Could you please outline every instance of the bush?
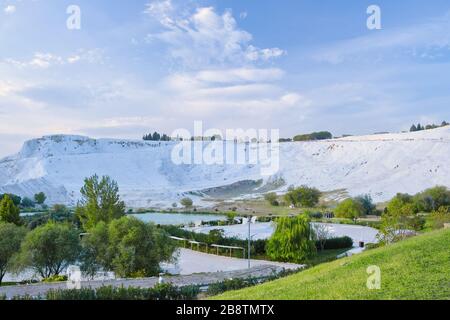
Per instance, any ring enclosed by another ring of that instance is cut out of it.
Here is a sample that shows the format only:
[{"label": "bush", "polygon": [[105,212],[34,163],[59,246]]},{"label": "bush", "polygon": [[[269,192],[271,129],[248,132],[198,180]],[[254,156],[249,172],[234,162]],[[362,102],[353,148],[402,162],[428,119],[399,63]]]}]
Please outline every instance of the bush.
[{"label": "bush", "polygon": [[193,200],[187,197],[180,200],[182,201],[180,201],[181,205],[182,205],[187,208],[191,208],[193,205]]},{"label": "bush", "polygon": [[171,284],[159,284],[154,287],[148,289],[132,287],[119,287],[105,286],[97,289],[85,288],[78,290],[50,290],[46,295],[47,300],[119,300],[195,300],[199,293],[199,286],[194,286],[176,287]]},{"label": "bush", "polygon": [[433,212],[430,216],[430,218],[432,223],[432,227],[435,229],[439,229],[444,227],[444,223],[450,223],[450,207],[440,207],[438,210]]},{"label": "bush", "polygon": [[358,201],[354,199],[350,198],[349,198],[340,203],[339,204],[336,208],[335,211],[336,216],[341,218],[345,218],[352,219],[356,221],[359,217],[363,216],[365,212],[365,209],[363,205]]},{"label": "bush", "polygon": [[380,243],[371,243],[365,244],[365,246],[366,250],[370,250],[378,248],[382,246],[382,245],[381,241]]},{"label": "bush", "polygon": [[245,279],[237,278],[235,279],[227,279],[222,282],[220,282],[212,284],[208,287],[207,294],[213,296],[213,295],[217,295],[231,290],[236,290],[256,285],[260,282],[255,278],[249,278]]},{"label": "bush", "polygon": [[308,215],[311,219],[321,219],[323,218],[323,214],[319,212],[309,212]]},{"label": "bush", "polygon": [[[344,249],[353,247],[353,239],[347,236],[343,236],[345,237],[333,238],[328,239],[325,241],[324,250]],[[316,246],[319,250],[320,244],[317,240],[316,245]]]},{"label": "bush", "polygon": [[293,274],[299,272],[296,270],[284,270],[280,272],[267,277],[261,278],[251,277],[244,279],[240,278],[232,279],[228,279],[217,283],[211,284],[208,288],[207,295],[216,295],[232,290],[237,290],[248,287],[254,286],[264,282],[271,281],[285,277]]},{"label": "bush", "polygon": [[367,195],[362,195],[355,198],[355,200],[361,204],[363,206],[364,210],[363,215],[372,215],[376,211],[376,207],[374,203],[373,202],[372,198],[370,195],[366,194]]},{"label": "bush", "polygon": [[428,189],[414,196],[414,201],[417,206],[419,211],[426,212],[432,212],[437,210],[441,207],[450,206],[450,191],[447,187],[443,186],[436,186],[436,187]]},{"label": "bush", "polygon": [[59,282],[63,282],[68,280],[67,276],[63,275],[56,275],[43,279],[43,282],[48,283]]},{"label": "bush", "polygon": [[269,202],[272,206],[279,206],[278,198],[276,193],[272,192],[273,193],[267,193],[264,197],[265,200]]},{"label": "bush", "polygon": [[306,186],[302,186],[295,189],[288,190],[290,191],[285,195],[285,199],[287,203],[294,205],[296,207],[302,206],[303,207],[314,207],[318,204],[321,193],[320,191],[314,188],[310,188]]},{"label": "bush", "polygon": [[21,202],[21,206],[25,208],[34,208],[35,206],[35,202],[29,198],[25,197],[26,198],[23,198]]},{"label": "bush", "polygon": [[323,131],[319,132],[314,132],[310,134],[296,135],[293,139],[295,142],[306,141],[322,140],[331,139],[333,137],[331,133],[326,131]]}]

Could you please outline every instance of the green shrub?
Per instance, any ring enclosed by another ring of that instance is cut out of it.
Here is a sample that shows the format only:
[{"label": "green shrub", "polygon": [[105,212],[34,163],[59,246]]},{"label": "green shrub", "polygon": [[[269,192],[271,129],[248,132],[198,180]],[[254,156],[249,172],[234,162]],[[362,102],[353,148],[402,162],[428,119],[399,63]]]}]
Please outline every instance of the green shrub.
[{"label": "green shrub", "polygon": [[217,295],[224,292],[232,290],[236,290],[248,287],[255,285],[259,283],[257,279],[253,278],[244,279],[238,278],[234,279],[227,279],[222,282],[215,283],[209,286],[207,292],[208,295]]},{"label": "green shrub", "polygon": [[298,270],[284,270],[278,273],[274,274],[267,277],[261,278],[250,277],[245,279],[240,278],[234,279],[228,279],[221,282],[216,283],[212,284],[208,287],[207,294],[212,296],[220,294],[228,291],[241,289],[257,285],[261,283],[271,281],[285,277],[293,274],[298,272]]},{"label": "green shrub", "polygon": [[321,194],[319,190],[315,188],[310,188],[306,186],[302,186],[298,188],[291,188],[288,193],[286,193],[284,197],[286,202],[297,207],[314,207],[318,204]]},{"label": "green shrub", "polygon": [[67,276],[65,275],[53,275],[53,276],[43,279],[43,282],[47,283],[58,282],[63,282],[68,280]]},{"label": "green shrub", "polygon": [[382,246],[382,243],[369,243],[365,245],[366,250],[370,250],[378,248]]},{"label": "green shrub", "polygon": [[331,133],[326,131],[322,131],[320,132],[315,132],[308,134],[304,134],[295,136],[293,139],[295,142],[306,141],[324,140],[328,139],[332,139],[332,137],[333,137]]},{"label": "green shrub", "polygon": [[264,199],[269,202],[272,206],[279,206],[278,197],[276,193],[273,192],[265,194]]},{"label": "green shrub", "polygon": [[196,299],[199,293],[199,286],[194,286],[176,287],[171,284],[159,284],[154,287],[148,289],[132,287],[119,287],[105,286],[97,289],[85,288],[78,290],[50,290],[46,295],[47,300],[130,300],[192,300]]},{"label": "green shrub", "polygon": [[366,210],[365,208],[361,203],[361,202],[352,198],[350,198],[343,201],[337,206],[335,210],[335,214],[337,217],[342,218],[352,219],[355,221],[359,218],[364,215]]},{"label": "green shrub", "polygon": [[180,203],[182,203],[180,204],[186,208],[191,208],[193,205],[193,200],[190,198],[186,197],[186,198],[181,199]]},{"label": "green shrub", "polygon": [[308,212],[308,216],[312,219],[321,219],[323,218],[323,214],[320,212]]},{"label": "green shrub", "polygon": [[[351,248],[353,245],[353,239],[347,236],[343,236],[345,237],[333,238],[327,239],[325,242],[324,250],[328,250],[341,249]],[[316,241],[316,247],[320,249],[320,243]]]}]

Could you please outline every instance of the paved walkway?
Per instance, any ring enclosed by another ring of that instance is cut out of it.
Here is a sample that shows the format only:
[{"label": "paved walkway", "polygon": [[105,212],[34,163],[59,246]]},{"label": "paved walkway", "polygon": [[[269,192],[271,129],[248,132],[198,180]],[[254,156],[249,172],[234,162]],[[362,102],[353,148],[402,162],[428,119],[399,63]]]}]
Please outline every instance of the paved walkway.
[{"label": "paved walkway", "polygon": [[[226,256],[221,256],[194,251],[187,249],[179,249],[178,262],[174,264],[167,265],[163,267],[168,273],[180,275],[188,275],[198,273],[204,273],[223,272],[239,270],[248,268],[248,259],[231,258]],[[251,267],[262,266],[266,265],[288,269],[297,269],[303,266],[302,265],[259,260],[251,260]]]}]

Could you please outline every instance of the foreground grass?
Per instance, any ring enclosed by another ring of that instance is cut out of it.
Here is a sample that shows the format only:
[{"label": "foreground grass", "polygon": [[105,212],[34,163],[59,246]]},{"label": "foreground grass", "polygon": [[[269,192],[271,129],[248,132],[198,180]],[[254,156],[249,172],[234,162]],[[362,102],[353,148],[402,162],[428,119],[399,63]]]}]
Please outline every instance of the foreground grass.
[{"label": "foreground grass", "polygon": [[[359,255],[320,265],[292,276],[243,290],[229,292],[213,298],[218,299],[255,300],[263,299],[272,300],[316,300],[329,299],[333,300],[352,299],[450,299],[450,230],[440,230],[410,239],[387,247],[371,250]],[[373,265],[379,266],[381,270],[381,290],[369,290],[366,285],[368,277],[367,268]]]}]

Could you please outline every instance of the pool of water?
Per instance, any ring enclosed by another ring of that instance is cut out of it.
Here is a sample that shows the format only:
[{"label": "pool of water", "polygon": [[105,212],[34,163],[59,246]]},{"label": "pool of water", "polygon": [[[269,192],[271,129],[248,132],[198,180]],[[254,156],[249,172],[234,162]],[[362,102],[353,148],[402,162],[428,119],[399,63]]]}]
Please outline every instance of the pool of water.
[{"label": "pool of water", "polygon": [[[378,234],[378,230],[368,227],[356,225],[334,224],[313,223],[326,226],[330,238],[347,236],[353,239],[354,245],[357,246],[359,241],[363,241],[366,243],[378,243],[377,234]],[[214,227],[203,226],[190,228],[186,228],[187,230],[206,234],[213,230],[219,229],[224,231],[224,235],[227,237],[236,237],[243,240],[248,239],[248,225],[241,225],[223,226],[212,226]],[[257,223],[251,225],[251,230],[252,239],[257,240],[262,240],[270,238],[275,229],[275,225],[271,223]]]},{"label": "pool of water", "polygon": [[222,215],[195,214],[185,213],[187,214],[159,213],[147,213],[143,214],[133,214],[129,215],[139,219],[145,222],[152,222],[156,224],[165,225],[186,225],[194,223],[215,221],[226,220],[226,217]]}]

